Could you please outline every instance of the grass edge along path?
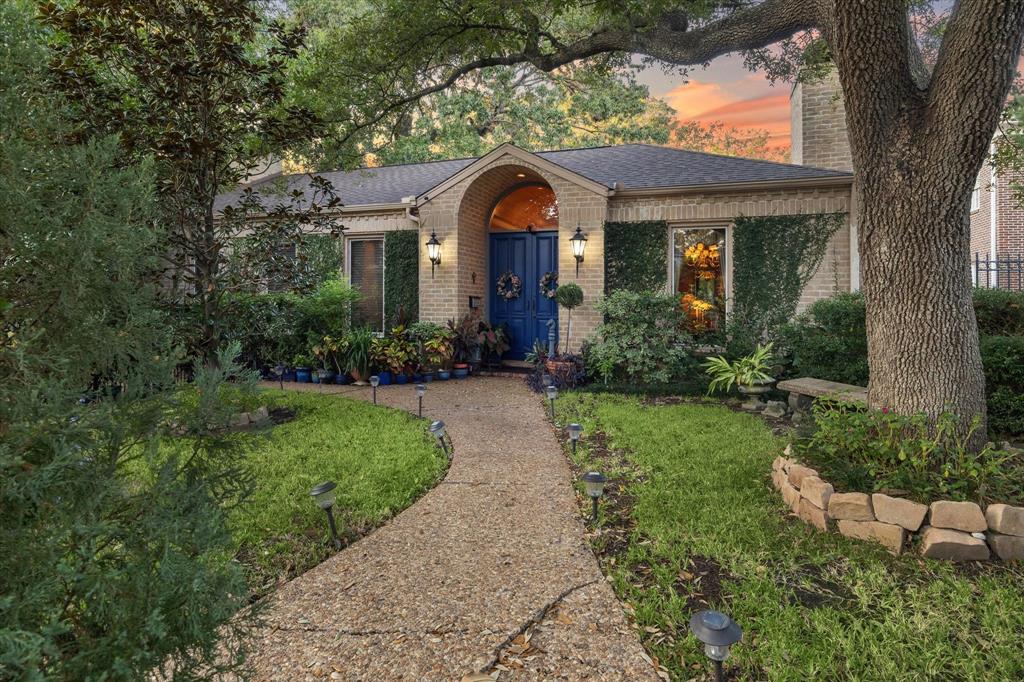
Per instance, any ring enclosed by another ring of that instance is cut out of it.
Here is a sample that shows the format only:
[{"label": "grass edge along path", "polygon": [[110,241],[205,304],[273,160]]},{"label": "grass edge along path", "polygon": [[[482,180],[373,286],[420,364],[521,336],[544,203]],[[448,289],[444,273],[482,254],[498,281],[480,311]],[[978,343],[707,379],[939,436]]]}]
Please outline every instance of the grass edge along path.
[{"label": "grass edge along path", "polygon": [[558,400],[558,424],[580,421],[585,431],[574,463],[581,472],[597,467],[609,475],[611,495],[602,502],[601,528],[590,538],[603,568],[620,598],[634,614],[647,650],[679,680],[699,679],[707,668],[701,648],[685,626],[692,610],[709,606],[729,613],[745,630],[727,665],[736,679],[804,680],[810,679],[917,680],[1024,679],[1024,654],[1019,646],[1024,628],[1024,567],[1001,564],[954,564],[924,560],[909,551],[895,558],[879,546],[820,532],[792,518],[768,482],[771,461],[783,445],[761,420],[715,403],[696,401],[650,407],[637,398],[600,394],[570,393]]}]

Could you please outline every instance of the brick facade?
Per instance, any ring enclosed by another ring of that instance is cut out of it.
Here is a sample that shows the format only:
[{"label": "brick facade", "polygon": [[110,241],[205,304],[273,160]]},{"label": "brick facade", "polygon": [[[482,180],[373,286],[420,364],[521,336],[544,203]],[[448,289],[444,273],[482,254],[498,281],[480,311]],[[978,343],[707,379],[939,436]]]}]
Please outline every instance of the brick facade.
[{"label": "brick facade", "polygon": [[795,84],[791,96],[791,163],[838,170],[851,171],[853,167],[841,90],[837,74],[834,70],[830,75],[817,82]]}]

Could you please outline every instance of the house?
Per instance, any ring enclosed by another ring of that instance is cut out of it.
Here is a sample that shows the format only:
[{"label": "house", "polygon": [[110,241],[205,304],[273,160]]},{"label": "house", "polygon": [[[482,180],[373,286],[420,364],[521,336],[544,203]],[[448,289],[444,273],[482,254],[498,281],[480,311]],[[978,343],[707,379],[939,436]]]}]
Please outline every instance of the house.
[{"label": "house", "polygon": [[[482,157],[322,173],[334,186],[343,205],[345,276],[363,292],[360,321],[381,330],[386,324],[387,296],[413,296],[419,319],[442,322],[474,311],[493,323],[508,324],[514,344],[508,358],[522,358],[537,339],[547,339],[549,320],[557,320],[563,340],[567,331],[554,301],[543,294],[541,281],[557,273],[559,283],[577,282],[584,291],[585,303],[572,314],[570,347],[577,347],[601,322],[593,301],[606,291],[606,226],[628,236],[631,224],[661,232],[666,253],[650,256],[665,276],[657,278],[666,291],[697,301],[692,314],[721,320],[731,299],[733,221],[739,217],[832,213],[843,214],[843,224],[830,243],[825,258],[805,288],[800,305],[858,287],[855,212],[851,212],[851,175],[832,150],[816,148],[833,143],[815,117],[814,91],[809,103],[799,108],[803,134],[799,147],[809,165],[776,163],[636,144],[532,153],[505,143]],[[396,233],[413,234],[419,247],[408,262],[389,262],[385,253],[387,240]],[[309,177],[297,175],[265,179],[252,185],[257,192],[302,187]],[[416,275],[389,293],[385,268],[397,268]],[[220,207],[233,200],[227,194]]]}]

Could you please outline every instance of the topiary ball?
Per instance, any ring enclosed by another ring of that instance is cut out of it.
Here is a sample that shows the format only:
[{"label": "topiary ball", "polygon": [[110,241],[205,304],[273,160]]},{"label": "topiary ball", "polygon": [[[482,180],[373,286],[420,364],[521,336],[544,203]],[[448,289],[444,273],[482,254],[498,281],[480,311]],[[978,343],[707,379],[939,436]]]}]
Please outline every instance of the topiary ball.
[{"label": "topiary ball", "polygon": [[556,299],[559,305],[570,310],[578,306],[583,302],[584,296],[582,288],[577,284],[570,282],[559,286],[556,292]]}]

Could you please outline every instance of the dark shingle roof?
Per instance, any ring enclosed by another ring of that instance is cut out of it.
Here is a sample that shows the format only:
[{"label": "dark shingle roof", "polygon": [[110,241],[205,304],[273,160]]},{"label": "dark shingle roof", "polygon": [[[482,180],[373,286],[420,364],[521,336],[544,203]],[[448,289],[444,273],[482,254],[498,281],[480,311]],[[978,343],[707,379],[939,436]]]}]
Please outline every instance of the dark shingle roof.
[{"label": "dark shingle roof", "polygon": [[[627,144],[613,146],[540,152],[536,155],[611,189],[617,181],[623,189],[671,187],[697,187],[711,184],[799,180],[851,177],[849,173],[826,169],[711,154],[643,144]],[[399,203],[405,197],[420,195],[443,182],[477,159],[462,159],[370,168],[351,171],[331,171],[318,174],[331,182],[342,202],[346,205]],[[309,176],[300,174],[266,179],[253,184],[253,189],[264,195],[285,189],[289,190],[307,187]],[[240,190],[219,196],[216,207],[218,211],[237,199]]]}]

